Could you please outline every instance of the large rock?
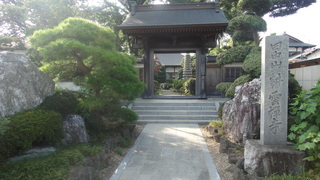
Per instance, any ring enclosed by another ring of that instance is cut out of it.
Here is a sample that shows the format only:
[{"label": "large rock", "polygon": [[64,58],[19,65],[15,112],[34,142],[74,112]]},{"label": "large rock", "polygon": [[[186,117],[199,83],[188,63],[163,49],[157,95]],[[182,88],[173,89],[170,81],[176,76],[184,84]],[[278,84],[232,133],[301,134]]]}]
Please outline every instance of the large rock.
[{"label": "large rock", "polygon": [[51,78],[44,73],[38,70],[38,68],[23,54],[17,54],[9,52],[2,52],[0,55],[0,117],[4,117],[24,110],[33,108],[40,104],[46,96],[53,94],[55,85]]},{"label": "large rock", "polygon": [[244,165],[244,170],[249,174],[256,174],[260,177],[268,176],[274,174],[282,175],[285,174],[297,175],[305,171],[305,161],[303,160],[305,157],[305,153],[301,151],[295,150],[289,146],[260,145],[259,140],[247,140],[245,145],[244,158],[245,156]]},{"label": "large rock", "polygon": [[84,120],[81,116],[77,115],[67,115],[63,123],[63,131],[64,137],[61,142],[65,145],[75,143],[87,143],[89,140],[89,136],[87,133],[85,125]]},{"label": "large rock", "polygon": [[233,140],[238,143],[243,144],[246,139],[255,139],[259,138],[260,134],[260,101],[261,79],[255,79],[250,82],[246,83],[242,87],[237,87],[238,89],[235,96],[232,100],[226,102],[223,108],[223,112],[222,119],[226,133],[227,137]]}]

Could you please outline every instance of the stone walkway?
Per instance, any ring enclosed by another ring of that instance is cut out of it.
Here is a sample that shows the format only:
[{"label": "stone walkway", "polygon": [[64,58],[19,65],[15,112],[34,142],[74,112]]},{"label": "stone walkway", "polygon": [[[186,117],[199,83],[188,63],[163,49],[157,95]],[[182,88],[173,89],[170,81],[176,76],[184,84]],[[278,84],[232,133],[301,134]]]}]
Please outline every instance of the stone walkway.
[{"label": "stone walkway", "polygon": [[208,150],[198,124],[147,124],[146,126],[136,141],[134,146],[127,154],[111,178],[111,180],[191,180],[219,180],[220,178]]},{"label": "stone walkway", "polygon": [[184,96],[184,95],[177,92],[174,92],[170,90],[165,90],[161,89],[159,93],[160,93],[160,96]]}]

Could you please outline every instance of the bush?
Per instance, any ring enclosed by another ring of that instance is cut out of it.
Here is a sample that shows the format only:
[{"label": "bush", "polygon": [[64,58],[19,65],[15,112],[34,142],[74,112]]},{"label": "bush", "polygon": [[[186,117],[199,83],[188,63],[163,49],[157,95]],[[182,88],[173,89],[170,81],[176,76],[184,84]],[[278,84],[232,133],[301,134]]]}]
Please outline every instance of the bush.
[{"label": "bush", "polygon": [[293,74],[289,73],[289,80],[288,78],[289,86],[288,84],[289,92],[288,90],[289,94],[289,104],[293,103],[294,100],[293,100],[296,96],[300,94],[302,90],[302,88],[298,82],[295,78]]},{"label": "bush", "polygon": [[0,160],[15,155],[22,153],[30,148],[34,145],[52,145],[56,144],[61,141],[62,135],[62,119],[60,114],[56,112],[52,111],[44,110],[35,110],[31,111],[27,111],[15,114],[6,118],[11,121],[9,122],[7,130],[0,140]]},{"label": "bush", "polygon": [[81,96],[79,92],[72,91],[66,90],[57,90],[53,95],[49,96],[38,106],[40,109],[53,110],[59,113],[64,117],[69,114],[75,114],[79,113],[79,100],[78,100],[80,97]]},{"label": "bush", "polygon": [[154,80],[154,90],[155,94],[160,88],[160,86],[158,82],[158,81]]},{"label": "bush", "polygon": [[223,122],[221,121],[212,121],[210,124],[210,126],[219,128],[223,128]]},{"label": "bush", "polygon": [[195,95],[195,89],[196,79],[194,78],[189,78],[191,79],[187,79],[184,83],[183,85],[184,93],[187,94]]},{"label": "bush", "polygon": [[250,81],[251,80],[252,80],[250,76],[251,75],[243,75],[241,76],[234,81],[230,86],[226,93],[226,96],[229,98],[233,98],[235,94],[235,90],[236,86],[243,85],[245,83]]},{"label": "bush", "polygon": [[217,64],[221,65],[230,64],[236,62],[245,62],[243,61],[247,58],[246,57],[250,52],[253,46],[245,45],[247,46],[237,46],[230,49],[226,51],[224,51],[218,54],[217,59]]},{"label": "bush", "polygon": [[172,87],[175,91],[179,92],[184,93],[182,88],[185,81],[186,83],[187,79],[174,79],[173,82],[172,86],[174,87]]},{"label": "bush", "polygon": [[8,119],[4,118],[0,118],[0,137],[5,133],[8,128],[8,125],[10,121]]},{"label": "bush", "polygon": [[317,168],[315,169],[320,170],[320,126],[320,83],[319,83],[308,92],[304,91],[294,99],[294,103],[292,105],[291,103],[290,114],[294,116],[294,124],[290,128],[290,133],[288,136],[288,138],[296,143],[295,148],[306,152],[308,156],[305,160],[309,161],[312,168]]},{"label": "bush", "polygon": [[220,91],[224,93],[226,93],[226,92],[229,88],[231,86],[232,82],[222,82],[216,85],[216,90]]},{"label": "bush", "polygon": [[261,74],[261,47],[253,47],[250,52],[245,59],[243,64],[243,68],[246,73],[250,74],[251,78],[259,78]]},{"label": "bush", "polygon": [[218,116],[220,120],[222,120],[223,110],[224,104],[226,103],[223,103],[219,106],[218,111]]},{"label": "bush", "polygon": [[170,83],[161,83],[160,86],[161,89],[168,90],[173,87],[172,86]]},{"label": "bush", "polygon": [[103,146],[99,145],[80,144],[80,145],[71,146],[63,149],[58,150],[57,152],[50,155],[14,162],[6,163],[0,166],[0,179],[5,180],[48,180],[67,179],[69,174],[69,170],[71,166],[75,165],[83,160],[85,156],[90,156],[95,155],[103,151]]}]

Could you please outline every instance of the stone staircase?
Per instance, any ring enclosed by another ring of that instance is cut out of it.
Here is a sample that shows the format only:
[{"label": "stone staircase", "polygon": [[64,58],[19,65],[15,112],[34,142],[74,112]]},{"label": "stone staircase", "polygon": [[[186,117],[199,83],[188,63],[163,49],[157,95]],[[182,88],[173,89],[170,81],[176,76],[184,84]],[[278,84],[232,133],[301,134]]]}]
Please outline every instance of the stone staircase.
[{"label": "stone staircase", "polygon": [[183,99],[137,99],[133,104],[132,109],[139,115],[139,119],[136,123],[193,123],[206,124],[214,120],[218,120],[217,110],[220,103],[216,101],[202,100],[194,99],[196,100],[187,99],[189,100]]}]

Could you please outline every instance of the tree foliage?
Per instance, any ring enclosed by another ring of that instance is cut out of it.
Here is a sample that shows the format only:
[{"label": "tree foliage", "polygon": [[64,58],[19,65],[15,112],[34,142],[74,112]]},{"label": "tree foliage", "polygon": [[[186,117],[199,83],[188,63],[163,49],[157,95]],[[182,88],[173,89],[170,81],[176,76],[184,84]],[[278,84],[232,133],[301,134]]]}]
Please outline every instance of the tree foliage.
[{"label": "tree foliage", "polygon": [[250,52],[252,48],[252,46],[239,46],[241,45],[234,47],[226,51],[224,51],[218,54],[217,59],[217,63],[221,65],[230,64],[236,62],[243,62],[247,56]]},{"label": "tree foliage", "polygon": [[239,42],[251,41],[255,41],[258,46],[259,43],[259,38],[255,36],[257,36],[257,32],[262,32],[266,31],[266,25],[267,27],[265,20],[258,16],[254,15],[242,15],[234,18],[230,20],[227,30],[227,31],[232,37],[234,41]]},{"label": "tree foliage", "polygon": [[76,18],[69,18],[60,23],[56,28],[36,31],[29,39],[35,49],[38,50],[43,59],[41,69],[57,79],[67,79],[71,80],[78,79],[79,84],[83,85],[87,88],[92,90],[97,96],[104,94],[117,99],[133,100],[135,97],[139,96],[144,86],[136,76],[137,72],[134,67],[135,59],[131,56],[115,51],[114,39],[114,35],[110,28],[99,26],[87,20]]},{"label": "tree foliage", "polygon": [[231,36],[235,42],[239,43],[247,41],[254,41],[258,47],[260,40],[258,34],[260,32],[266,31],[266,23],[261,17],[268,13],[273,17],[286,16],[295,13],[298,9],[306,7],[310,5],[316,1],[314,0],[294,0],[290,1],[280,0],[221,0],[221,6],[230,22],[228,28],[228,32]]},{"label": "tree foliage", "polygon": [[270,11],[270,16],[273,17],[280,17],[296,13],[299,9],[310,6],[312,4],[316,2],[316,0],[294,0],[290,1],[284,0],[272,0],[272,6]]},{"label": "tree foliage", "polygon": [[249,75],[253,78],[257,78],[260,77],[261,73],[261,48],[256,46],[252,48],[250,52],[246,57],[243,64],[243,69],[246,73],[251,74]]},{"label": "tree foliage", "polygon": [[51,28],[57,25],[63,20],[69,17],[76,16],[78,8],[76,7],[83,1],[71,0],[14,0],[2,0],[0,3],[0,11],[1,9],[0,18],[0,26],[2,27],[4,35],[11,36],[21,37],[25,35],[31,35],[35,30],[47,28]]},{"label": "tree foliage", "polygon": [[75,77],[89,74],[96,60],[101,57],[102,53],[106,50],[114,50],[114,46],[113,41],[114,35],[110,29],[98,26],[91,22],[76,18],[70,18],[60,23],[56,28],[36,31],[29,39],[33,47],[40,52],[42,59],[43,66],[42,69],[54,78],[65,80],[68,78],[68,80],[75,78]]}]

